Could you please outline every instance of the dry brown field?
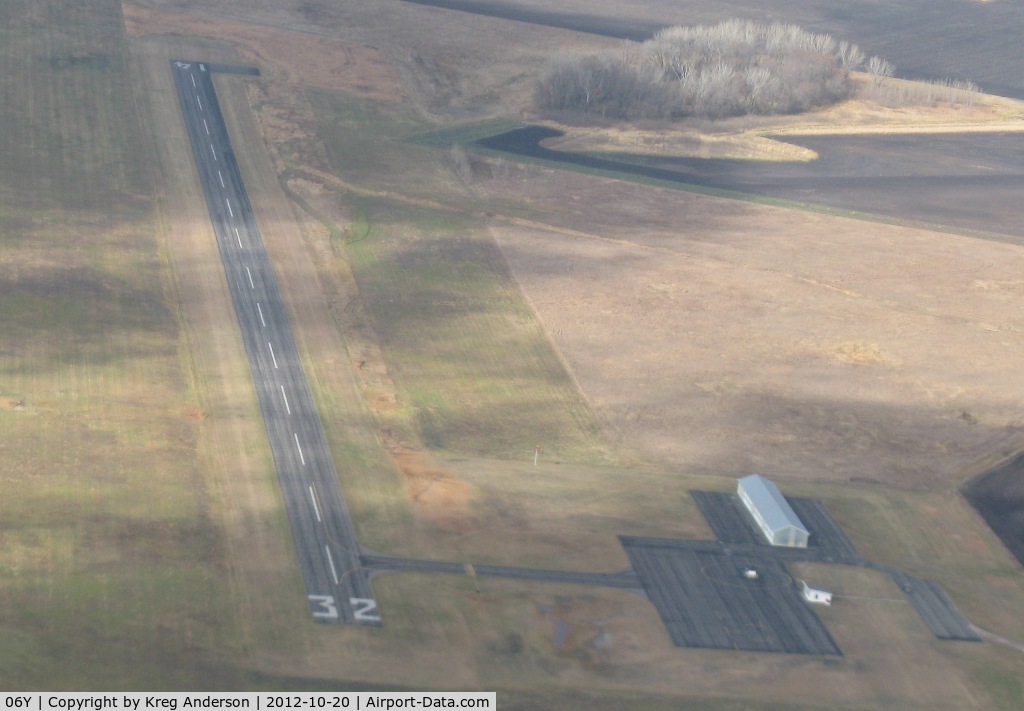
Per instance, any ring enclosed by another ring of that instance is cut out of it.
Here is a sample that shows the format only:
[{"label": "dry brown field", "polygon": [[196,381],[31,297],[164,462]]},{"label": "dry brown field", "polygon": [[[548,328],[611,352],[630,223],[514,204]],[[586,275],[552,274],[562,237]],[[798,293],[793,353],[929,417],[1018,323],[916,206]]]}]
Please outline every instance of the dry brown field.
[{"label": "dry brown field", "polygon": [[[182,353],[202,417],[193,428],[209,514],[221,536],[230,601],[221,641],[209,642],[218,663],[299,683],[498,689],[505,708],[893,708],[1014,708],[1022,697],[1020,653],[988,642],[974,645],[935,641],[885,579],[864,570],[808,569],[847,599],[821,615],[846,655],[839,661],[673,648],[650,604],[630,594],[502,581],[388,575],[375,583],[387,624],[379,631],[324,628],[305,620],[299,580],[242,350],[165,68],[170,57],[202,55],[210,61],[258,63],[266,76],[258,80],[219,77],[217,88],[327,429],[361,540],[382,552],[429,558],[594,570],[625,566],[615,535],[709,536],[686,492],[690,488],[724,489],[750,470],[774,477],[787,493],[823,498],[865,556],[940,581],[976,625],[1023,639],[1024,575],[956,490],[963,481],[1024,444],[1018,407],[1024,387],[1014,360],[1023,324],[1015,306],[1024,293],[1019,246],[675,191],[473,157],[468,176],[453,168],[450,153],[408,143],[408,137],[466,118],[519,117],[528,107],[530,81],[552,48],[607,49],[609,39],[397,2],[145,2],[125,3],[136,90],[162,171],[169,287],[181,309]],[[606,3],[577,0],[564,8],[607,15]],[[555,645],[555,618],[573,628],[565,644]],[[541,467],[528,461],[537,443],[544,445]]]}]

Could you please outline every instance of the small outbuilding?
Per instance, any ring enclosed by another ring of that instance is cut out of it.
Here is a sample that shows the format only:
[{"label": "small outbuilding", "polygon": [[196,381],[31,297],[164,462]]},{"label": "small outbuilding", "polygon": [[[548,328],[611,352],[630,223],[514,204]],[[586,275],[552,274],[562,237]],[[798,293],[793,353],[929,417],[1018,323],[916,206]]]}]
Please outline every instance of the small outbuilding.
[{"label": "small outbuilding", "polygon": [[832,604],[832,593],[827,591],[811,588],[804,580],[802,590],[804,598],[811,603],[829,606]]},{"label": "small outbuilding", "polygon": [[808,547],[809,532],[774,483],[759,474],[752,474],[742,478],[738,482],[737,494],[770,544],[775,546],[794,547]]}]

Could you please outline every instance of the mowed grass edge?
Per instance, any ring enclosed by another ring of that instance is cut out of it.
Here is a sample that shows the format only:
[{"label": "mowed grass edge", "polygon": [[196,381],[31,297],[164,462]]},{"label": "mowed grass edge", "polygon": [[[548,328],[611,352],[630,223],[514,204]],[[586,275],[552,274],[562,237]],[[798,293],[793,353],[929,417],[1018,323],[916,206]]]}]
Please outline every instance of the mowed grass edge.
[{"label": "mowed grass edge", "polygon": [[217,658],[228,616],[218,531],[210,522],[205,481],[196,458],[196,430],[200,415],[179,350],[179,326],[167,272],[154,171],[132,88],[120,4],[112,0],[68,2],[8,2],[3,9],[5,74],[0,129],[0,307],[6,324],[0,340],[5,408],[0,414],[0,445],[4,458],[0,539],[0,685],[8,689],[147,689],[237,686],[237,673]]},{"label": "mowed grass edge", "polygon": [[[951,491],[926,497],[898,494],[888,498],[858,487],[827,487],[793,493],[824,497],[869,557],[939,581],[976,621],[1002,628],[1012,618],[1013,592],[1000,595],[998,604],[985,609],[974,601],[985,599],[988,586],[1014,587],[1015,570],[987,530],[977,524],[966,504]],[[449,269],[457,273],[463,262],[461,253],[453,249],[447,252],[435,243],[441,231],[432,221],[442,220],[453,226],[448,233],[464,239],[466,218],[459,208],[474,201],[453,178],[448,179],[454,216],[413,217],[422,208],[353,192],[346,195],[354,216],[347,252],[351,257],[362,295],[366,298],[389,359],[400,373],[404,365],[400,351],[410,324],[401,320],[432,299],[438,319],[447,307],[451,324],[461,319],[459,304],[436,287],[446,280],[430,273],[431,257],[450,260]],[[353,99],[356,108],[345,109],[342,98],[320,94],[318,102],[323,135],[337,174],[350,182],[413,196],[428,194],[421,177],[427,170],[416,162],[431,162],[418,150],[434,149],[433,165],[438,165],[437,150],[473,140],[507,125],[503,122],[487,122],[466,128],[414,134],[404,122],[389,135],[385,108],[368,109]],[[987,646],[974,647],[926,640],[930,637],[915,613],[898,616],[907,634],[916,636],[937,653],[963,654],[968,683],[985,696],[994,683],[1002,696],[1014,686],[1005,675],[1004,651]],[[420,418],[443,406],[427,389],[415,389],[409,384],[427,380],[425,367],[405,382]],[[941,550],[934,535],[951,516],[962,528],[953,545]],[[406,280],[401,259],[423,266],[428,273]],[[442,426],[434,447],[443,452],[447,443],[440,437],[451,430]],[[405,289],[419,294],[418,308],[406,301]],[[819,209],[813,206],[786,202],[778,206],[796,209]],[[498,457],[520,458],[526,452],[513,449],[511,453],[497,452]],[[432,353],[429,343],[416,349],[417,359]],[[377,141],[385,146],[380,153],[361,148]],[[879,629],[892,627],[887,615],[879,615]],[[356,152],[357,171],[342,159]],[[394,145],[401,140],[410,148],[403,157]],[[498,478],[490,480],[496,493],[503,488]],[[372,159],[372,155],[387,154],[389,163]],[[853,653],[863,641],[850,637]],[[461,448],[453,447],[451,456],[456,462]],[[713,196],[749,199],[744,195],[718,195]],[[428,428],[423,435],[428,442],[433,435]],[[392,327],[403,335],[387,335]],[[842,213],[844,217],[876,218]],[[426,135],[432,140],[421,141],[415,137]]]},{"label": "mowed grass edge", "polygon": [[[398,424],[429,449],[520,459],[529,457],[538,445],[551,457],[583,461],[609,461],[590,410],[519,288],[504,257],[481,219],[465,212],[418,205],[380,195],[349,193],[345,199],[353,219],[343,249],[359,287],[359,298],[386,355],[389,371],[408,406]],[[311,97],[331,167],[340,178],[367,186],[447,193],[468,203],[473,201],[452,171],[439,164],[433,149],[407,144],[405,137],[423,129],[423,124],[403,111],[377,106],[353,96],[317,91]]]}]

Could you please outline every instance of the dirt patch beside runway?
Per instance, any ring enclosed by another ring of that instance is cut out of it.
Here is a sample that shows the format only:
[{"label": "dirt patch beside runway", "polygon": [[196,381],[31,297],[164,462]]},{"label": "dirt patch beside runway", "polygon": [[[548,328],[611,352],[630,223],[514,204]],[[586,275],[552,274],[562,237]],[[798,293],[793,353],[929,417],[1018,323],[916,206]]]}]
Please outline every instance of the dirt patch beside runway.
[{"label": "dirt patch beside runway", "polygon": [[474,515],[467,505],[473,493],[471,485],[460,479],[450,470],[434,461],[426,452],[405,450],[392,453],[392,458],[404,476],[408,493],[417,513],[430,519],[446,531],[463,532],[475,527],[478,523]]}]

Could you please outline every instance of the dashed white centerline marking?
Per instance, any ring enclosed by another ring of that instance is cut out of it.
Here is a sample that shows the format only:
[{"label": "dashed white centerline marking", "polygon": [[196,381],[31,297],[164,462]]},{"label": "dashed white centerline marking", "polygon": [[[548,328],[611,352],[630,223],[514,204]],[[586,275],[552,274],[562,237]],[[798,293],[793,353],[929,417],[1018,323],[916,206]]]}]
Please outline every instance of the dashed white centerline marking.
[{"label": "dashed white centerline marking", "polygon": [[322,523],[322,519],[320,511],[312,485],[308,487],[310,496],[314,509],[318,523]]},{"label": "dashed white centerline marking", "polygon": [[190,76],[193,87],[196,87],[196,83],[194,75],[189,74],[191,75]]},{"label": "dashed white centerline marking", "polygon": [[[254,284],[250,269],[249,267],[246,267],[249,282],[250,282],[251,289],[254,289]],[[237,227],[236,230],[236,237],[238,236],[237,233]],[[241,247],[240,241],[239,237],[239,243]]]},{"label": "dashed white centerline marking", "polygon": [[290,406],[287,397],[284,386],[282,384],[280,387],[286,408],[287,414],[291,414]]},{"label": "dashed white centerline marking", "polygon": [[225,184],[222,173],[219,169],[218,174],[221,186],[224,188],[226,187]]},{"label": "dashed white centerline marking", "polygon": [[[242,244],[237,226],[234,230],[239,247],[242,248]],[[249,273],[249,278],[251,286],[254,287],[252,280],[251,273]],[[249,272],[249,268],[246,266],[247,272]]]},{"label": "dashed white centerline marking", "polygon": [[257,306],[261,323],[264,328],[266,327],[266,323],[264,317],[261,307],[260,302],[257,302]]},{"label": "dashed white centerline marking", "polygon": [[337,585],[339,581],[336,570],[334,565],[333,558],[328,547],[325,544],[325,551],[327,555],[333,579],[334,579],[334,584]]},{"label": "dashed white centerline marking", "polygon": [[230,202],[228,198],[225,198],[225,200],[229,213],[230,216],[233,217],[233,210],[232,210]]},{"label": "dashed white centerline marking", "polygon": [[203,118],[204,127],[207,135],[210,135],[210,131],[206,120],[204,119]]},{"label": "dashed white centerline marking", "polygon": [[203,106],[198,94],[196,94],[196,98],[199,106],[200,111],[204,111]]},{"label": "dashed white centerline marking", "polygon": [[277,369],[278,365],[276,359],[273,349],[272,344],[268,341],[268,345],[275,369]]},{"label": "dashed white centerline marking", "polygon": [[210,145],[211,154],[212,154],[215,161],[218,161],[217,157],[216,152],[212,143]]},{"label": "dashed white centerline marking", "polygon": [[305,465],[304,455],[301,447],[297,433],[293,433],[297,449],[300,456],[301,464]]}]

